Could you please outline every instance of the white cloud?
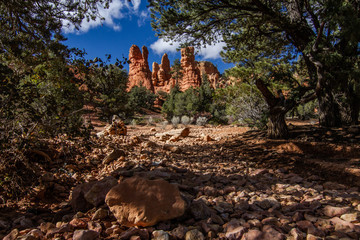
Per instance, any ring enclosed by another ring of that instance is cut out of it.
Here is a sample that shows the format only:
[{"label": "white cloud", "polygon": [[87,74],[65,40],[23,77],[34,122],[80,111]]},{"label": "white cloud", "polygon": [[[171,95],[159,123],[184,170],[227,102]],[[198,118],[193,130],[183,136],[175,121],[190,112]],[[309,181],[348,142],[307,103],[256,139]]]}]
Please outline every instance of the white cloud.
[{"label": "white cloud", "polygon": [[138,26],[140,27],[144,25],[147,19],[148,20],[150,18],[149,13],[148,11],[141,11],[138,16],[139,17],[138,22]]},{"label": "white cloud", "polygon": [[[221,58],[220,53],[225,45],[225,43],[223,42],[219,42],[212,45],[205,45],[207,46],[201,48],[197,53],[203,59],[216,59]],[[162,39],[158,39],[157,41],[150,45],[150,47],[155,53],[160,55],[164,53],[175,53],[178,47],[179,48],[181,43],[177,42],[167,42]]]},{"label": "white cloud", "polygon": [[175,53],[177,49],[178,47],[179,49],[180,43],[178,42],[167,42],[162,39],[158,39],[157,41],[150,45],[150,47],[155,53],[160,55],[164,53]]},{"label": "white cloud", "polygon": [[216,59],[221,58],[220,56],[220,52],[222,51],[226,44],[223,42],[219,42],[212,45],[206,45],[206,47],[202,47],[199,52],[198,54],[204,59]]},{"label": "white cloud", "polygon": [[133,7],[134,10],[137,11],[138,11],[139,7],[141,3],[141,0],[131,0]]},{"label": "white cloud", "polygon": [[139,18],[145,20],[143,14],[138,11],[142,0],[132,0],[130,5],[128,0],[113,0],[110,4],[108,9],[105,9],[101,6],[99,6],[99,12],[100,16],[104,17],[106,19],[102,22],[98,17],[96,20],[92,20],[88,21],[84,19],[78,32],[74,26],[67,21],[63,21],[63,29],[64,33],[71,33],[75,32],[80,33],[84,33],[88,31],[92,28],[95,28],[102,25],[105,25],[111,28],[115,31],[121,31],[121,25],[115,21],[133,15],[139,16]]}]

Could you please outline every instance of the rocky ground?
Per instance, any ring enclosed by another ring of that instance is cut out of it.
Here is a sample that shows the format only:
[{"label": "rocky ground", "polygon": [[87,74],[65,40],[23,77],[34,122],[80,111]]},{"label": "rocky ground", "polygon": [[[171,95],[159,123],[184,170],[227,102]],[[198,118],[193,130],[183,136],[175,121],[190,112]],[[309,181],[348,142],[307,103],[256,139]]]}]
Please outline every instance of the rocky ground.
[{"label": "rocky ground", "polygon": [[[232,126],[220,127],[207,127],[189,126],[189,134],[185,134],[156,126],[128,127],[128,136],[106,136],[99,138],[94,137],[88,141],[64,139],[50,142],[44,148],[33,150],[33,157],[43,162],[39,169],[39,182],[30,186],[27,197],[17,201],[5,200],[0,209],[0,235],[8,239],[189,239],[360,239],[360,233],[360,128],[356,126],[342,129],[324,129],[309,125],[293,126],[291,140],[267,140],[262,132]],[[128,201],[123,209],[116,208],[114,201]],[[127,199],[113,200],[114,195],[123,192]],[[105,197],[109,190],[119,183],[118,191]],[[137,195],[135,189],[142,189],[143,195]],[[167,200],[175,198],[168,209]],[[178,188],[181,199],[176,199]]]}]

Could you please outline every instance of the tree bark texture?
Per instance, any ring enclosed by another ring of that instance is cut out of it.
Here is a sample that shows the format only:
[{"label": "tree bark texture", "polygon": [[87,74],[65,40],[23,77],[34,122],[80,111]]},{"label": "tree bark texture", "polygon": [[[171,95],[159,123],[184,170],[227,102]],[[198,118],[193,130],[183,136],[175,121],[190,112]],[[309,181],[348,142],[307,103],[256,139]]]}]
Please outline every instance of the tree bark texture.
[{"label": "tree bark texture", "polygon": [[289,137],[289,133],[285,120],[285,116],[286,112],[282,111],[274,111],[270,110],[269,116],[268,129],[268,137],[274,139],[285,139]]},{"label": "tree bark texture", "polygon": [[358,118],[359,120],[360,104],[360,98],[359,100],[358,98],[354,100],[352,105],[351,108],[351,124],[353,125],[357,125],[359,122]]},{"label": "tree bark texture", "polygon": [[319,105],[319,122],[321,126],[328,127],[340,127],[342,123],[341,122],[340,108],[339,107],[335,100],[333,95],[331,91],[331,89],[326,88],[322,88],[317,94]]},{"label": "tree bark texture", "polygon": [[331,82],[331,78],[324,76],[328,75],[325,71],[322,63],[314,58],[312,60],[317,68],[317,73],[318,81],[315,89],[319,104],[319,122],[321,126],[328,127],[340,127],[342,124],[341,119],[340,108],[334,97],[333,92],[332,84]]},{"label": "tree bark texture", "polygon": [[270,91],[262,80],[258,79],[256,82],[256,85],[262,94],[269,107],[269,112],[268,133],[268,137],[275,139],[285,139],[289,137],[289,132],[285,120],[285,114],[292,108],[292,104],[286,104],[285,99],[275,97]]},{"label": "tree bark texture", "polygon": [[350,124],[355,125],[356,125],[359,123],[358,118],[359,120],[360,104],[360,97],[358,92],[357,89],[355,90],[350,86],[348,86],[348,89],[346,93],[346,97],[349,103],[350,113],[349,112],[350,118]]}]

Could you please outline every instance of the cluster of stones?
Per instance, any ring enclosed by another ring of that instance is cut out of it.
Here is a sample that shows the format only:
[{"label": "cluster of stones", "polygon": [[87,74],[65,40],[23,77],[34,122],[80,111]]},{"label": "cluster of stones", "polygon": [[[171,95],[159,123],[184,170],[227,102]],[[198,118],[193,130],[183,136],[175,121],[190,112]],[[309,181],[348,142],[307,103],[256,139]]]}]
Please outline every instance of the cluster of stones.
[{"label": "cluster of stones", "polygon": [[124,122],[119,119],[114,119],[111,124],[107,125],[104,129],[103,131],[97,133],[97,136],[100,137],[110,135],[123,135],[123,136],[127,135],[127,128]]},{"label": "cluster of stones", "polygon": [[[322,184],[307,181],[294,174],[287,174],[282,170],[272,170],[260,169],[249,172],[249,179],[239,177],[221,181],[215,176],[207,175],[197,178],[191,186],[174,185],[167,182],[178,180],[190,173],[180,170],[163,172],[164,170],[154,170],[152,176],[157,180],[149,180],[135,175],[150,176],[150,172],[132,171],[135,176],[119,181],[113,177],[108,177],[100,181],[86,183],[78,186],[73,190],[71,204],[76,214],[65,215],[58,223],[42,222],[38,228],[30,228],[20,231],[15,229],[3,239],[64,239],[89,240],[101,238],[112,239],[128,239],[137,240],[152,239],[156,240],[169,239],[203,240],[208,239],[256,239],[277,240],[292,239],[296,240],[305,239],[317,240],[324,239],[359,239],[360,233],[359,216],[359,196],[357,191],[335,183],[329,182]],[[13,222],[22,226],[29,226],[33,223],[30,218],[22,217]],[[280,182],[276,184],[276,175],[283,176]],[[166,176],[167,180],[159,179],[159,176]],[[130,174],[125,171],[120,174]],[[177,189],[181,187],[182,193]]]},{"label": "cluster of stones", "polygon": [[[102,136],[101,141],[108,139],[107,145],[115,144],[119,153],[116,157],[95,166],[100,169],[98,173],[103,175],[105,169],[114,169],[106,177],[77,185],[72,191],[69,204],[61,206],[53,222],[44,220],[40,209],[35,213],[30,212],[8,223],[0,215],[0,228],[14,229],[3,239],[7,240],[22,239],[65,239],[84,240],[101,239],[160,240],[175,239],[198,240],[210,239],[273,240],[307,240],[360,239],[360,196],[358,187],[349,187],[338,183],[326,181],[317,175],[303,176],[293,173],[287,168],[276,168],[268,169],[249,166],[249,159],[245,159],[241,156],[231,154],[232,148],[223,144],[219,150],[215,140],[200,147],[198,141],[190,146],[191,141],[196,138],[194,131],[185,128],[163,132],[150,131],[147,136]],[[181,146],[179,151],[175,151],[162,141],[170,141],[176,146]],[[54,178],[46,175],[43,182],[54,183]],[[267,150],[273,157],[277,151]],[[241,138],[237,138],[237,142],[245,143]],[[123,139],[124,145],[116,143]],[[111,150],[104,160],[112,154]]]},{"label": "cluster of stones", "polygon": [[[170,62],[166,53],[162,56],[161,64],[154,62],[152,65],[152,73],[150,70],[148,60],[148,50],[144,45],[141,52],[139,47],[135,45],[132,45],[129,52],[129,78],[128,91],[135,86],[144,86],[152,92],[156,92],[160,91],[169,92],[172,87],[176,84],[176,80],[172,78]],[[182,49],[181,50],[181,59],[182,77],[178,81],[180,90],[184,91],[191,87],[198,88],[201,84],[202,75],[205,74],[213,87],[215,88],[218,84],[220,78],[220,74],[216,67],[211,62],[203,61],[195,62],[194,47],[187,47]]]}]

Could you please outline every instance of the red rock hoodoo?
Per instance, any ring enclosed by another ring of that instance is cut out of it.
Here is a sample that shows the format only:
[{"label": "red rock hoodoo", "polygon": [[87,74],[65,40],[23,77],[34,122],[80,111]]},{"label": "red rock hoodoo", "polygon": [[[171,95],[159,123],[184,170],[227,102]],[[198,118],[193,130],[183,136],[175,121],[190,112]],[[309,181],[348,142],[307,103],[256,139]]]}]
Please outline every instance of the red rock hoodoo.
[{"label": "red rock hoodoo", "polygon": [[194,49],[194,47],[187,47],[181,49],[181,64],[183,76],[181,81],[179,83],[180,90],[183,91],[191,87],[197,87],[201,85],[201,78],[200,71],[197,67],[197,64],[195,60]]},{"label": "red rock hoodoo", "polygon": [[152,81],[152,74],[149,68],[148,59],[148,51],[146,47],[144,45],[142,48],[142,53],[137,45],[132,45],[129,52],[129,79],[128,88],[129,92],[134,86],[144,86],[151,91],[154,92],[154,87]]},{"label": "red rock hoodoo", "polygon": [[171,77],[171,72],[170,74],[171,69],[170,66],[170,62],[168,58],[168,55],[165,53],[162,58],[160,66],[159,75],[158,73],[159,79],[159,86],[163,86],[167,84],[168,84],[169,81]]},{"label": "red rock hoodoo", "polygon": [[165,53],[162,58],[160,66],[158,63],[154,62],[153,65],[152,81],[153,81],[155,92],[162,91],[169,92],[171,87],[173,86],[171,79],[171,73],[170,62],[168,58],[168,55]]},{"label": "red rock hoodoo", "polygon": [[158,63],[154,62],[153,61],[152,68],[152,80],[153,86],[158,86],[159,79],[158,78],[158,73],[160,69],[160,67]]}]

